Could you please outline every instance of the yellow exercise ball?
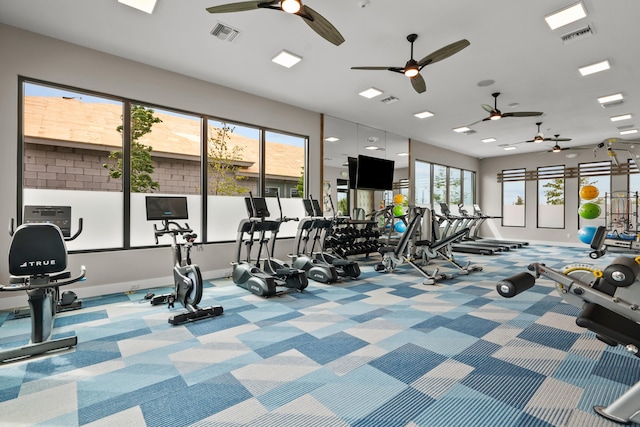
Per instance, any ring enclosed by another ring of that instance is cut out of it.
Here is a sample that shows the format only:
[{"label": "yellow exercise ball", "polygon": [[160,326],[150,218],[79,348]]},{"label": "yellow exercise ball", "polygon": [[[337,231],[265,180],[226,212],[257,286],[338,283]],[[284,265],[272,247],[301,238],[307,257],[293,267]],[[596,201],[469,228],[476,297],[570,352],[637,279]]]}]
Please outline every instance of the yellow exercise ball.
[{"label": "yellow exercise ball", "polygon": [[402,204],[404,200],[404,196],[401,194],[395,194],[393,198],[393,202],[396,204]]},{"label": "yellow exercise ball", "polygon": [[591,185],[587,185],[583,187],[582,187],[580,191],[580,198],[584,200],[592,200],[599,196],[599,191],[596,186]]}]

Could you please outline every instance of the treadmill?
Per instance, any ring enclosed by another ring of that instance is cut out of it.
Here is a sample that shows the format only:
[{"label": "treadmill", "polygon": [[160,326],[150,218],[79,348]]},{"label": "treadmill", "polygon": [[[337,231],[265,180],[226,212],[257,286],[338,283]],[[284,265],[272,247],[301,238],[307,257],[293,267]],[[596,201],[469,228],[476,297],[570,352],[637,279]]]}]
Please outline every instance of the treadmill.
[{"label": "treadmill", "polygon": [[483,213],[480,208],[478,204],[473,204],[474,216],[478,217],[478,221],[472,234],[471,238],[477,241],[488,242],[496,242],[504,244],[513,245],[514,248],[521,248],[524,246],[528,246],[530,242],[524,241],[516,241],[499,239],[483,238],[478,235],[481,225],[488,219],[499,219],[503,216],[490,216]]},{"label": "treadmill", "polygon": [[[472,222],[473,218],[453,215],[450,210],[448,204],[441,202],[440,207],[441,216],[445,218],[447,222],[442,233],[442,237],[445,238],[461,230],[466,229],[469,231],[469,224]],[[486,255],[492,255],[503,251],[503,248],[498,245],[487,245],[469,241],[460,241],[452,244],[452,250],[456,252]]]}]

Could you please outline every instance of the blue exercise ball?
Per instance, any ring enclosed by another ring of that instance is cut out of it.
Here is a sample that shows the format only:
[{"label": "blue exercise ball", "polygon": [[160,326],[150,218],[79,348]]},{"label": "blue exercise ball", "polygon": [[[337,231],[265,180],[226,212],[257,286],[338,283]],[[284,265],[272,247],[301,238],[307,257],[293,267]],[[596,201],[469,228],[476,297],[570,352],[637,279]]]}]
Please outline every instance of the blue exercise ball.
[{"label": "blue exercise ball", "polygon": [[578,231],[578,237],[580,241],[586,244],[591,244],[597,228],[596,226],[585,226]]},{"label": "blue exercise ball", "polygon": [[404,222],[400,221],[399,221],[395,223],[394,227],[397,232],[401,233],[405,232],[407,227],[406,226]]}]

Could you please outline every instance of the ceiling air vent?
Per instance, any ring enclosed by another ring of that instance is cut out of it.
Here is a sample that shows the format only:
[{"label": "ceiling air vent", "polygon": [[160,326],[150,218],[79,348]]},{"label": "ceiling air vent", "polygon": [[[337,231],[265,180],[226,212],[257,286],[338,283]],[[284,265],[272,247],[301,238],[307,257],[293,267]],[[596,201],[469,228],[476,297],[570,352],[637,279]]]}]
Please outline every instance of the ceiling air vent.
[{"label": "ceiling air vent", "polygon": [[240,33],[240,31],[225,24],[218,22],[215,27],[211,30],[211,34],[220,40],[229,42],[233,42]]},{"label": "ceiling air vent", "polygon": [[477,133],[478,132],[472,129],[469,130],[463,133],[466,135],[472,135]]},{"label": "ceiling air vent", "polygon": [[389,97],[382,99],[381,102],[385,104],[391,104],[396,102],[400,99],[394,96],[389,96]]},{"label": "ceiling air vent", "polygon": [[595,34],[593,28],[591,24],[588,25],[561,36],[561,39],[565,45],[573,43],[591,37]]},{"label": "ceiling air vent", "polygon": [[622,105],[624,102],[624,100],[617,100],[619,101],[615,101],[607,103],[600,104],[602,108],[607,108],[616,107]]}]

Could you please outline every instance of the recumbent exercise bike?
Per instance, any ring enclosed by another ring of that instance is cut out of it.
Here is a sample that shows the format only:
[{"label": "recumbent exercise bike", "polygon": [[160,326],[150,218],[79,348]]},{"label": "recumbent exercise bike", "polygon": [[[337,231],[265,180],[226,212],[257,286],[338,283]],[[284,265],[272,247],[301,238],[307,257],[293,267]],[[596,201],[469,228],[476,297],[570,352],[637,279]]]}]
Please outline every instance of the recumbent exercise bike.
[{"label": "recumbent exercise bike", "polygon": [[65,238],[57,225],[50,223],[30,223],[22,224],[13,232],[13,222],[11,228],[12,238],[9,251],[9,272],[11,276],[9,285],[0,285],[0,291],[26,291],[30,308],[31,328],[30,344],[24,346],[0,351],[0,362],[14,360],[45,353],[51,351],[74,347],[77,343],[77,335],[51,340],[59,296],[59,288],[85,279],[85,267],[81,266],[79,275],[73,278],[67,268],[67,252],[65,241],[72,240],[79,235],[82,227],[80,222],[79,230],[73,237]]},{"label": "recumbent exercise bike", "polygon": [[[598,339],[610,346],[621,345],[636,356],[640,356],[640,257],[619,256],[603,270],[587,264],[574,264],[566,266],[560,271],[549,268],[540,263],[532,263],[528,267],[532,274],[523,272],[497,282],[497,290],[500,295],[510,298],[532,287],[536,279],[543,276],[556,282],[555,288],[565,301],[581,309],[576,321],[577,325],[595,332]],[[605,418],[621,423],[640,422],[640,381],[608,406],[594,406],[594,411]],[[606,233],[601,235],[600,239],[606,238]]]},{"label": "recumbent exercise bike", "polygon": [[[199,307],[203,292],[203,280],[198,265],[192,263],[190,253],[197,236],[186,222],[183,227],[174,220],[181,219],[188,219],[187,204],[186,197],[168,197],[146,196],[147,221],[162,220],[162,228],[158,228],[154,223],[154,235],[156,244],[160,243],[157,237],[169,234],[172,238],[171,248],[173,256],[173,274],[175,286],[174,291],[168,294],[151,297],[151,305],[167,304],[170,309],[174,307],[176,301],[183,305],[187,312],[171,315],[168,320],[170,324],[175,325],[217,316],[223,313],[223,306]],[[177,238],[179,234],[185,243],[178,243]]]}]

